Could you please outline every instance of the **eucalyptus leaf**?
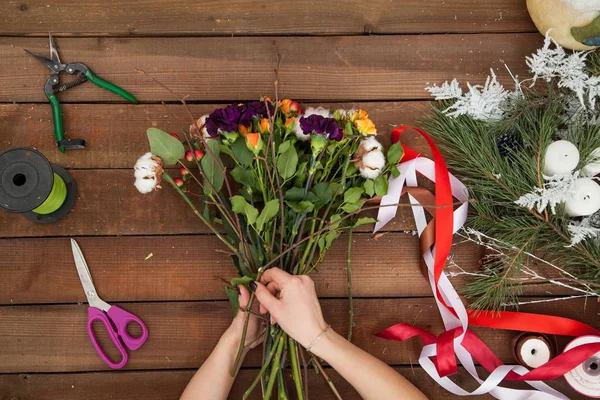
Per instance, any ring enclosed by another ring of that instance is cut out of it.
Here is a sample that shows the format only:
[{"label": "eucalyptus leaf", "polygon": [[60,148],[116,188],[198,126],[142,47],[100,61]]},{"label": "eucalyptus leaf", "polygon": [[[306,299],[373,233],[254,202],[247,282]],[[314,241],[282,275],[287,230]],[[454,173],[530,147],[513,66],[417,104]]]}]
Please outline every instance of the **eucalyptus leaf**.
[{"label": "eucalyptus leaf", "polygon": [[147,131],[147,136],[149,141],[151,153],[161,158],[164,165],[172,165],[177,164],[178,161],[184,158],[185,154],[185,149],[182,143],[177,139],[162,130],[155,128],[149,128]]},{"label": "eucalyptus leaf", "polygon": [[231,149],[233,154],[233,158],[239,163],[245,166],[251,165],[254,158],[253,152],[249,150],[244,140],[237,140],[231,145]]},{"label": "eucalyptus leaf", "polygon": [[294,146],[290,146],[288,150],[284,153],[280,154],[277,160],[277,169],[281,177],[285,180],[289,179],[295,174],[298,161],[298,155],[296,150]]},{"label": "eucalyptus leaf", "polygon": [[348,204],[354,204],[359,203],[359,202],[364,191],[362,188],[354,187],[352,187],[347,190],[344,194],[344,202]]},{"label": "eucalyptus leaf", "polygon": [[375,193],[374,185],[374,181],[372,179],[368,179],[364,182],[363,186],[365,190],[365,193],[370,197],[372,197]]},{"label": "eucalyptus leaf", "polygon": [[371,224],[376,223],[377,221],[376,219],[369,217],[364,217],[358,219],[353,226],[355,228],[362,225]]},{"label": "eucalyptus leaf", "polygon": [[240,306],[239,305],[239,295],[237,291],[233,288],[228,286],[224,286],[225,291],[232,308],[233,315],[234,319],[235,317],[239,311]]},{"label": "eucalyptus leaf", "polygon": [[347,213],[351,213],[359,209],[361,205],[360,203],[347,203],[343,205],[342,205],[341,209]]},{"label": "eucalyptus leaf", "polygon": [[404,150],[400,142],[391,145],[389,149],[388,148],[387,157],[388,163],[393,166],[397,165],[400,161],[401,160],[404,153]]},{"label": "eucalyptus leaf", "polygon": [[333,192],[329,183],[325,182],[320,182],[312,188],[311,192],[319,198],[318,202],[316,202],[315,206],[320,207],[330,202],[333,197]]},{"label": "eucalyptus leaf", "polygon": [[265,223],[269,221],[276,216],[279,211],[279,199],[274,199],[265,203],[264,207],[256,221],[256,229],[258,232],[262,232]]},{"label": "eucalyptus leaf", "polygon": [[244,215],[248,224],[253,224],[256,220],[259,213],[257,209],[253,206],[247,202],[245,198],[239,195],[231,197],[232,210],[237,213]]},{"label": "eucalyptus leaf", "polygon": [[296,187],[292,187],[286,191],[284,195],[284,199],[287,200],[297,202],[302,201],[304,198],[304,188]]},{"label": "eucalyptus leaf", "polygon": [[375,180],[375,184],[374,186],[376,195],[381,197],[386,195],[388,191],[388,181],[386,176],[385,175],[381,175]]},{"label": "eucalyptus leaf", "polygon": [[[221,189],[225,178],[222,171],[223,165],[220,158],[220,150],[218,140],[212,139],[207,141],[207,144],[213,153],[217,160],[207,151],[207,152],[201,161],[201,166],[206,178],[218,193]],[[205,182],[204,189],[204,194],[212,194],[212,188]]]}]

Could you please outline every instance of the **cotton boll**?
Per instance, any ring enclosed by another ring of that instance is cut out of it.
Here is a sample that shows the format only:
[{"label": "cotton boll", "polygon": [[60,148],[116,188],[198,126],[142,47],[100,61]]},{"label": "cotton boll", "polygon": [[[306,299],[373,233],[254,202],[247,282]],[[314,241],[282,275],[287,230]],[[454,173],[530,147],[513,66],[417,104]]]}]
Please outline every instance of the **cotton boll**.
[{"label": "cotton boll", "polygon": [[[206,121],[209,116],[208,114],[201,116],[196,122],[196,123],[202,134],[205,139],[209,139],[212,138],[208,133],[207,129],[206,128]],[[196,131],[194,125],[190,125],[190,134],[194,135]]]},{"label": "cotton boll", "polygon": [[305,112],[303,116],[307,117],[311,115],[319,115],[324,117],[325,118],[331,118],[331,112],[328,110],[322,107],[315,108],[313,107],[308,107]]},{"label": "cotton boll", "polygon": [[163,171],[161,159],[149,152],[138,159],[134,167],[134,175],[136,179],[134,184],[140,193],[148,193],[155,189],[159,185]]},{"label": "cotton boll", "polygon": [[152,192],[157,186],[157,182],[156,178],[139,178],[135,180],[134,185],[138,190],[140,193],[145,194]]},{"label": "cotton boll", "polygon": [[300,125],[300,119],[304,116],[298,116],[295,120],[294,119],[293,130],[298,140],[302,141],[306,141],[310,140],[310,135],[308,134],[304,134],[304,133]]},{"label": "cotton boll", "polygon": [[368,179],[376,179],[380,174],[382,169],[386,163],[384,154],[379,150],[367,152],[362,158],[361,162],[362,166],[359,168],[362,176]]},{"label": "cotton boll", "polygon": [[361,143],[361,147],[365,147],[363,148],[368,152],[375,151],[381,151],[382,147],[381,143],[373,136],[368,136],[368,137],[362,140]]}]

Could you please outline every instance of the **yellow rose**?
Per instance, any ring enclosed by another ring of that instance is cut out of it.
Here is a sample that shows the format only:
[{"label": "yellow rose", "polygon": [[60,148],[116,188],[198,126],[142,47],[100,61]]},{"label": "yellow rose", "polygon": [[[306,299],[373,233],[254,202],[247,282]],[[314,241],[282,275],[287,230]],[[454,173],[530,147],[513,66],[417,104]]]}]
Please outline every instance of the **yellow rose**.
[{"label": "yellow rose", "polygon": [[353,121],[358,120],[368,119],[369,117],[368,113],[364,110],[360,109],[357,111],[355,111],[351,117],[352,122]]},{"label": "yellow rose", "polygon": [[376,127],[374,123],[371,119],[367,118],[363,118],[365,119],[358,119],[354,120],[354,124],[361,134],[366,135],[377,135]]}]

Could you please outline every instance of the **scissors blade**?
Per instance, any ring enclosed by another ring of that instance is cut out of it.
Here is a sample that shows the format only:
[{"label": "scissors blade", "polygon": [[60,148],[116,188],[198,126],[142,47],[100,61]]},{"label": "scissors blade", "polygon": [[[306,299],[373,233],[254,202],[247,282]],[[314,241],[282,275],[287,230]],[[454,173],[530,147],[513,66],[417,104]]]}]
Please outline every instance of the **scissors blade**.
[{"label": "scissors blade", "polygon": [[79,277],[89,304],[91,306],[107,312],[110,307],[110,305],[100,299],[98,296],[94,285],[86,262],[78,243],[73,239],[71,239],[72,251]]},{"label": "scissors blade", "polygon": [[58,53],[56,44],[55,43],[53,37],[51,33],[49,33],[49,43],[50,53],[52,61],[53,62],[57,65],[60,65],[61,63]]},{"label": "scissors blade", "polygon": [[26,49],[23,50],[37,60],[45,65],[53,71],[58,73],[58,67],[55,68],[56,64],[51,60],[45,57],[33,53]]}]

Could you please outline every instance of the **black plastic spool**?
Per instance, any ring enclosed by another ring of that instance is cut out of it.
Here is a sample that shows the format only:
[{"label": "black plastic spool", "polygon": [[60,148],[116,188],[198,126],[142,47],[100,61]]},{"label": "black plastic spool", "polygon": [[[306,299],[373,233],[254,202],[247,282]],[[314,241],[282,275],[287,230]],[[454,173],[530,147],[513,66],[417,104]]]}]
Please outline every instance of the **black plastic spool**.
[{"label": "black plastic spool", "polygon": [[[76,185],[70,173],[62,167],[51,163],[38,151],[27,148],[13,148],[0,153],[0,208],[13,213],[20,213],[33,222],[43,224],[54,223],[65,217],[72,208],[76,198]],[[32,211],[44,203],[50,194],[54,183],[54,173],[60,176],[65,183],[67,191],[66,199],[60,208],[51,214],[38,214]]]}]

